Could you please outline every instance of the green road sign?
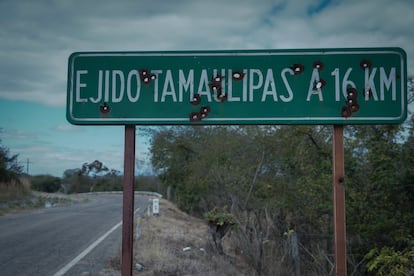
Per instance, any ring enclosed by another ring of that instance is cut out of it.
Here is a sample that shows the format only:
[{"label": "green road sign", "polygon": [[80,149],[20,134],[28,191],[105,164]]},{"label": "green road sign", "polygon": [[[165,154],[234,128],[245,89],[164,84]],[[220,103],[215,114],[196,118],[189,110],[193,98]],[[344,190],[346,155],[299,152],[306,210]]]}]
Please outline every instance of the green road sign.
[{"label": "green road sign", "polygon": [[359,49],[256,50],[240,51],[189,51],[167,52],[74,52],[69,58],[67,100],[67,118],[72,124],[95,125],[124,125],[128,124],[149,125],[174,124],[374,124],[396,124],[404,122],[407,115],[407,87],[406,54],[402,48],[365,48]]}]

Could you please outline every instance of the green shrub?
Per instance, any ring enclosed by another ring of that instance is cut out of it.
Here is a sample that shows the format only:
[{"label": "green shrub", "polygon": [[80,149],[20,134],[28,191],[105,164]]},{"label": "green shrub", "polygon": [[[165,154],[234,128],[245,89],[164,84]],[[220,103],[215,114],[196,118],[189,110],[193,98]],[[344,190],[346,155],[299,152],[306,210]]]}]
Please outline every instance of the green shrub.
[{"label": "green shrub", "polygon": [[399,276],[399,275],[403,276],[408,275],[414,263],[414,242],[411,240],[411,246],[402,251],[398,251],[393,248],[388,247],[384,247],[380,250],[376,248],[371,250],[366,256],[369,261],[367,267],[369,272],[374,272],[375,275],[382,276],[388,275]]},{"label": "green shrub", "polygon": [[56,177],[48,175],[39,175],[37,176],[33,176],[31,179],[31,186],[33,190],[50,193],[54,193],[59,191],[61,188],[61,179],[58,177]]},{"label": "green shrub", "polygon": [[101,177],[93,180],[94,183],[92,191],[96,192],[105,191],[122,191],[123,189],[123,181],[121,176],[104,176],[106,177]]}]

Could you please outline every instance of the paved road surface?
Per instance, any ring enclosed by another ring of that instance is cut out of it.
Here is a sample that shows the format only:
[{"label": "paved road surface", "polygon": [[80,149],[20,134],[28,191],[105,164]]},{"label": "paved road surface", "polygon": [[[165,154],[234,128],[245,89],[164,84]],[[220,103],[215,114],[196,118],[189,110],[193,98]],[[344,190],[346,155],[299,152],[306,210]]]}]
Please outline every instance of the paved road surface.
[{"label": "paved road surface", "polygon": [[[6,276],[10,275],[54,275],[72,261],[73,266],[63,275],[80,275],[84,272],[90,272],[95,275],[107,266],[110,258],[114,256],[121,247],[122,232],[120,227],[115,227],[122,219],[122,194],[89,194],[88,201],[68,206],[43,209],[3,216],[0,217],[0,275]],[[148,198],[135,195],[135,207],[143,211],[148,204]],[[100,238],[104,238],[101,243],[91,250],[91,246]],[[78,261],[80,254],[87,252],[90,251],[85,257]]]}]

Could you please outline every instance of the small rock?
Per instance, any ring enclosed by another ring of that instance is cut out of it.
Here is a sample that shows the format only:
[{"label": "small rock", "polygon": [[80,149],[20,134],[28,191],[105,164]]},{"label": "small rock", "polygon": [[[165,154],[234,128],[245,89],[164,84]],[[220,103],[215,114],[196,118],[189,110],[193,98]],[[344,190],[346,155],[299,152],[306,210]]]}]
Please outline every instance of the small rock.
[{"label": "small rock", "polygon": [[144,269],[144,265],[140,263],[136,263],[135,268],[139,271],[145,270]]}]

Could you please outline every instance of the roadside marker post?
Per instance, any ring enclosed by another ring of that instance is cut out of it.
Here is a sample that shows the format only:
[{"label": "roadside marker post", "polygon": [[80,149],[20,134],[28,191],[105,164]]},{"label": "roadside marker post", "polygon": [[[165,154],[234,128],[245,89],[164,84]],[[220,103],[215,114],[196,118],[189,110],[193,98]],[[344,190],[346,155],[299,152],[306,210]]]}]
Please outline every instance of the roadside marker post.
[{"label": "roadside marker post", "polygon": [[335,259],[335,276],[346,276],[346,247],[345,182],[343,136],[344,125],[385,124],[402,124],[407,116],[407,60],[405,50],[395,47],[382,48],[365,48],[274,50],[196,51],[138,52],[78,52],[70,55],[68,65],[67,100],[66,118],[69,122],[76,125],[125,125],[122,260],[122,276],[132,275],[133,248],[135,137],[136,125],[288,125],[333,125],[333,191]]},{"label": "roadside marker post", "polygon": [[152,204],[153,202],[152,207],[152,211],[154,216],[159,216],[160,213],[159,200],[158,198],[154,199],[153,198]]}]

